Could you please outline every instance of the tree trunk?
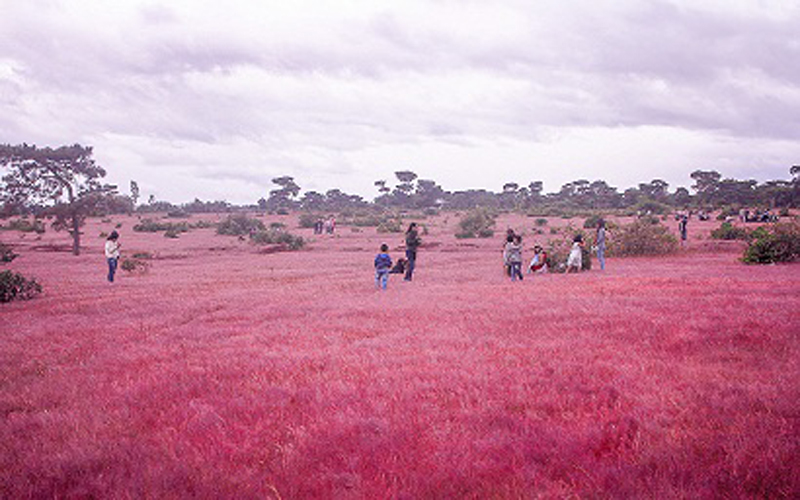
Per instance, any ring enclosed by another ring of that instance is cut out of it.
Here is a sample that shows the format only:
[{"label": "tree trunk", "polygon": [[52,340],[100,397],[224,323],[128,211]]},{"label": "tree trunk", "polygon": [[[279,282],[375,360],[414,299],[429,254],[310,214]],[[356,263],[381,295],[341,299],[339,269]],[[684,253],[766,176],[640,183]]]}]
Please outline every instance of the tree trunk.
[{"label": "tree trunk", "polygon": [[80,236],[79,219],[77,214],[72,214],[72,228],[71,232],[73,237],[73,254],[77,256],[80,254]]}]

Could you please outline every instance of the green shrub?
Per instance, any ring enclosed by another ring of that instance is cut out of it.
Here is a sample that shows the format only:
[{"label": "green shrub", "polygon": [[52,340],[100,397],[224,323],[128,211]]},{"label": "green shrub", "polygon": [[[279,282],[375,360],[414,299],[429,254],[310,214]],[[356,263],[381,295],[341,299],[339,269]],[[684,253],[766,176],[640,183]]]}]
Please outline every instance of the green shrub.
[{"label": "green shrub", "polygon": [[19,254],[14,253],[11,247],[5,244],[0,243],[0,262],[12,262]]},{"label": "green shrub", "polygon": [[133,257],[135,258],[124,258],[120,264],[120,268],[125,271],[131,273],[136,272],[142,274],[146,272],[149,267],[149,263],[145,260],[139,258]]},{"label": "green shrub", "polygon": [[725,222],[719,227],[711,232],[711,236],[713,239],[728,240],[748,240],[750,234],[747,229],[735,226],[729,222]]},{"label": "green shrub", "polygon": [[270,229],[279,230],[283,230],[287,227],[284,223],[278,222],[273,222],[269,224]]},{"label": "green shrub", "polygon": [[133,230],[137,232],[158,232],[163,231],[176,233],[187,232],[191,229],[187,222],[180,222],[176,223],[157,221],[150,219],[143,219],[140,223],[133,226]]},{"label": "green shrub", "polygon": [[164,237],[175,239],[179,238],[180,232],[174,229],[169,229],[164,233]]},{"label": "green shrub", "polygon": [[318,215],[311,213],[302,213],[299,218],[299,228],[314,228],[317,221],[320,217]]},{"label": "green shrub", "polygon": [[634,206],[634,209],[639,213],[648,215],[653,214],[661,215],[667,213],[672,210],[670,206],[653,200],[643,200]]},{"label": "green shrub", "polygon": [[216,227],[217,223],[205,220],[200,220],[190,225],[189,227],[193,229],[202,229]]},{"label": "green shrub", "polygon": [[619,226],[609,239],[608,254],[616,256],[630,256],[661,255],[673,253],[678,250],[678,241],[669,231],[667,227],[658,222],[654,223],[644,217],[631,224]]},{"label": "green shrub", "polygon": [[398,219],[386,219],[377,226],[377,232],[382,233],[401,233],[404,229],[402,220]]},{"label": "green shrub", "polygon": [[584,221],[583,228],[596,228],[598,224],[602,219],[603,221],[603,217],[599,215],[593,215],[589,217]]},{"label": "green shrub", "polygon": [[260,231],[264,231],[265,227],[262,221],[252,218],[239,214],[241,215],[231,215],[219,223],[217,229],[217,233],[221,235],[230,235],[235,236],[244,235],[248,235],[254,232]]},{"label": "green shrub", "polygon": [[255,232],[251,237],[251,239],[254,243],[262,245],[279,245],[289,250],[299,250],[306,244],[302,237],[293,235],[283,230],[271,229],[269,230],[263,230]]},{"label": "green shrub", "polygon": [[732,206],[726,206],[721,209],[719,214],[717,215],[716,219],[722,221],[726,220],[729,217],[733,217],[735,218],[739,216],[739,208]]},{"label": "green shrub", "polygon": [[153,258],[153,256],[151,253],[144,251],[139,251],[141,252],[136,252],[132,253],[131,257],[134,259],[140,259],[149,260]]},{"label": "green shrub", "polygon": [[477,237],[484,238],[492,237],[494,234],[494,228],[496,215],[487,209],[480,208],[476,208],[465,214],[459,222],[460,231],[456,235],[457,238],[473,238]]},{"label": "green shrub", "polygon": [[538,218],[535,220],[535,224],[540,227],[542,226],[546,226],[548,224],[548,220],[544,218]]},{"label": "green shrub", "polygon": [[41,234],[45,233],[45,227],[43,221],[34,218],[32,222],[27,219],[20,218],[9,221],[8,225],[4,227],[4,229],[25,232],[36,232],[37,234]]},{"label": "green shrub", "polygon": [[796,222],[778,223],[758,228],[751,233],[751,241],[742,258],[745,263],[758,264],[764,264],[786,262],[794,262],[800,255],[800,225]]},{"label": "green shrub", "polygon": [[33,279],[29,279],[18,273],[7,270],[0,272],[0,302],[9,302],[13,300],[29,300],[33,298],[37,295],[42,292],[42,288],[40,284]]}]

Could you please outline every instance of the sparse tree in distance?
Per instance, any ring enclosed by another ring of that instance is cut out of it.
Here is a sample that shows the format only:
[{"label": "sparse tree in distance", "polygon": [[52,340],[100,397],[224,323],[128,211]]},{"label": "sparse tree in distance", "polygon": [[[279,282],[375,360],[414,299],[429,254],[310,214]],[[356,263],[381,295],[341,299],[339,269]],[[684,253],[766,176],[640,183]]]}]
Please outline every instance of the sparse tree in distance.
[{"label": "sparse tree in distance", "polygon": [[64,146],[53,149],[49,147],[39,148],[32,145],[23,144],[18,146],[0,145],[0,165],[10,171],[3,176],[0,191],[1,200],[17,204],[37,204],[47,207],[46,213],[55,217],[53,227],[57,230],[67,228],[73,239],[73,254],[80,255],[80,229],[86,218],[97,210],[116,193],[116,186],[100,183],[106,172],[92,160],[92,148],[79,145]]},{"label": "sparse tree in distance", "polygon": [[138,184],[135,180],[131,180],[130,183],[131,201],[132,199],[134,209],[138,203],[138,200],[140,196],[140,190]]}]

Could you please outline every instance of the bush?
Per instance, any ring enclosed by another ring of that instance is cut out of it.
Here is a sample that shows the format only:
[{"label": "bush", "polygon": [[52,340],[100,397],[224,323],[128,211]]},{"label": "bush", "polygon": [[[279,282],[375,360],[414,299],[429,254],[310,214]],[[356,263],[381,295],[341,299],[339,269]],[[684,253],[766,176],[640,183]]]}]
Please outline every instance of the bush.
[{"label": "bush", "polygon": [[669,232],[668,228],[658,222],[654,223],[646,219],[642,219],[630,224],[619,227],[613,234],[608,246],[609,255],[620,256],[631,256],[662,255],[676,252],[678,248],[678,240]]},{"label": "bush", "polygon": [[188,232],[190,228],[189,224],[185,222],[174,223],[168,222],[155,221],[151,219],[143,219],[140,223],[133,226],[133,230],[137,232],[158,232],[163,231],[175,233]]},{"label": "bush", "polygon": [[377,232],[382,233],[400,233],[404,231],[402,219],[385,219],[377,228]]},{"label": "bush", "polygon": [[0,243],[0,262],[12,262],[19,254],[14,253],[11,247],[5,244]]},{"label": "bush", "polygon": [[0,273],[0,302],[9,302],[13,300],[29,300],[33,298],[37,295],[42,292],[42,286],[33,279],[28,279],[20,274],[7,270]]},{"label": "bush", "polygon": [[778,223],[768,226],[761,227],[751,233],[751,241],[743,256],[744,263],[763,264],[796,261],[800,255],[800,225],[796,222],[789,223]]},{"label": "bush", "polygon": [[596,228],[598,224],[602,219],[603,221],[603,217],[599,215],[593,215],[589,217],[584,221],[583,228]]},{"label": "bush", "polygon": [[542,226],[546,226],[548,224],[548,220],[544,218],[538,218],[535,220],[535,224],[540,227]]},{"label": "bush", "polygon": [[242,215],[231,215],[218,224],[217,233],[221,235],[229,235],[233,236],[246,235],[259,231],[264,231],[265,227],[262,221]]},{"label": "bush", "polygon": [[314,228],[317,221],[320,217],[317,215],[310,213],[302,213],[299,218],[299,228]]},{"label": "bush", "polygon": [[8,225],[4,227],[4,229],[25,232],[36,232],[37,234],[41,234],[45,233],[45,228],[44,224],[41,220],[37,219],[30,221],[27,219],[20,218],[9,221]]},{"label": "bush", "polygon": [[142,274],[146,272],[149,268],[149,264],[147,261],[137,258],[126,258],[121,261],[120,268],[123,270],[130,273],[136,272]]},{"label": "bush", "polygon": [[725,222],[718,228],[711,232],[711,236],[713,239],[728,240],[748,240],[750,233],[744,228],[737,227],[729,222]]},{"label": "bush", "polygon": [[270,244],[279,245],[289,250],[299,250],[306,244],[302,237],[293,235],[285,231],[275,229],[256,231],[251,237],[252,241],[257,244],[266,245]]},{"label": "bush", "polygon": [[635,205],[634,208],[638,213],[650,215],[651,214],[656,214],[661,215],[667,213],[672,210],[670,206],[653,200],[644,200]]},{"label": "bush", "polygon": [[460,232],[456,233],[456,238],[474,238],[476,237],[485,238],[491,237],[495,234],[493,228],[495,224],[495,214],[486,209],[476,208],[467,213],[459,222]]},{"label": "bush", "polygon": [[164,237],[175,239],[179,238],[179,231],[178,231],[174,229],[169,229],[164,233]]}]

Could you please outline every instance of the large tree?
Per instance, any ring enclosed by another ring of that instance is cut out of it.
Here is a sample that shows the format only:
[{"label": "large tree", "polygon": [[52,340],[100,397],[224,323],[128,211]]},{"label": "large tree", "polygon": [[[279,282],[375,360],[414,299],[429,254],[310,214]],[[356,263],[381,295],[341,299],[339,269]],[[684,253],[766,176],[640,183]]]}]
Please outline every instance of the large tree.
[{"label": "large tree", "polygon": [[80,255],[80,228],[84,223],[86,217],[102,209],[116,193],[116,186],[101,183],[106,174],[105,170],[96,164],[92,157],[92,148],[79,145],[64,146],[53,149],[49,147],[40,148],[33,145],[0,145],[0,166],[7,170],[0,185],[0,198],[3,202],[20,206],[39,205],[47,207],[45,214],[55,216],[53,226],[56,230],[68,229],[73,239],[73,254]]}]

